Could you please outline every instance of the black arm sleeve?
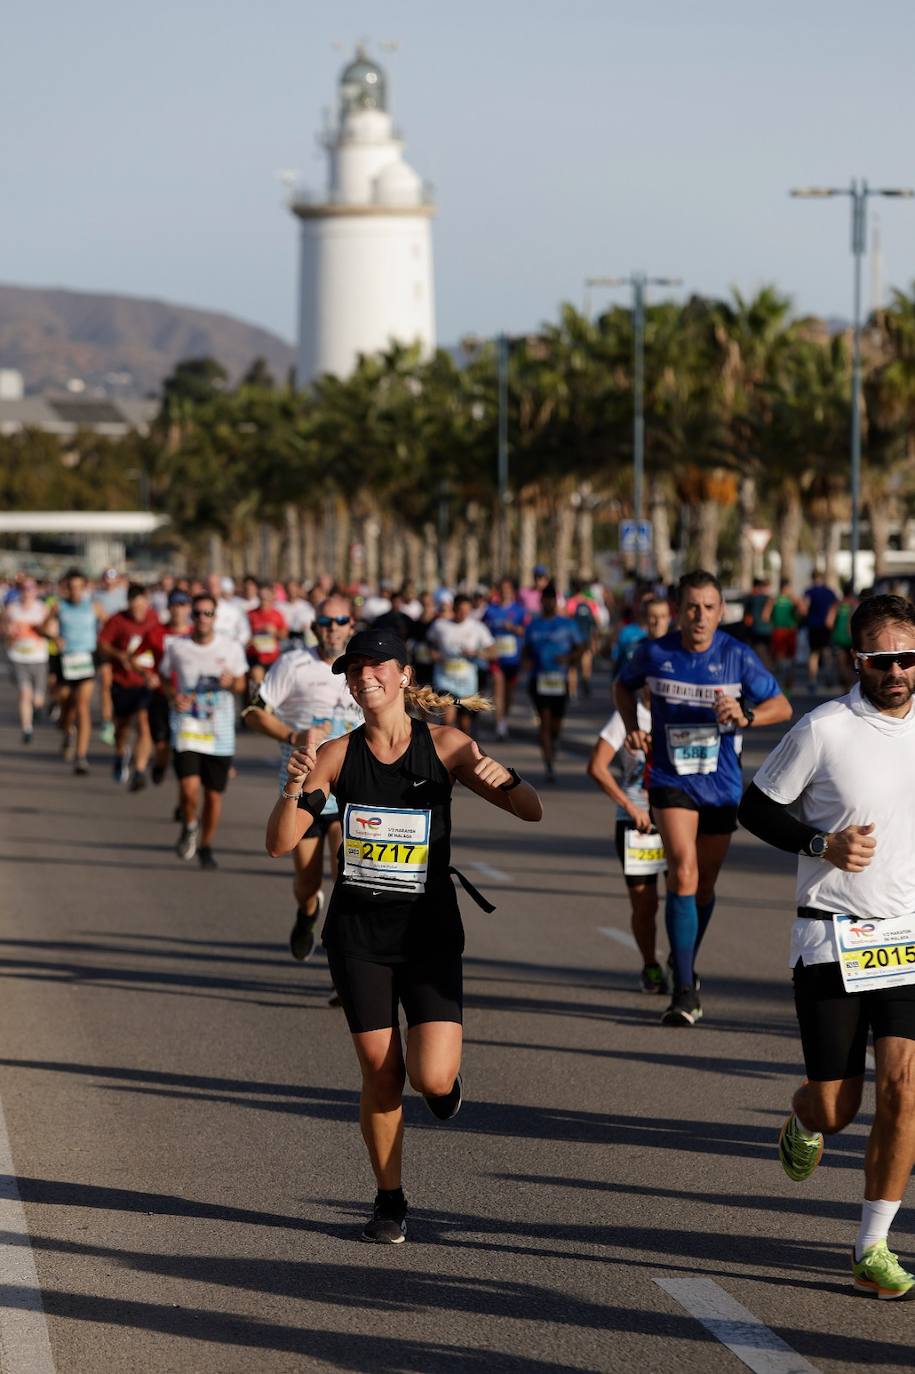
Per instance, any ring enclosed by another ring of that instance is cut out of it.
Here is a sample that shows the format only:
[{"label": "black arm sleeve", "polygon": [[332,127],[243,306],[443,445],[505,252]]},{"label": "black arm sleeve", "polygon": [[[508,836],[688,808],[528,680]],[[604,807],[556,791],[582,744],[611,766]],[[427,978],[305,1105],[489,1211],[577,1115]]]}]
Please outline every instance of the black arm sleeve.
[{"label": "black arm sleeve", "polygon": [[810,840],[818,831],[792,816],[785,805],[775,802],[750,782],[738,809],[738,820],[743,827],[768,844],[790,853],[798,854],[806,850]]},{"label": "black arm sleeve", "polygon": [[299,798],[297,808],[307,810],[315,819],[319,817],[326,806],[327,798],[322,789],[317,788]]}]

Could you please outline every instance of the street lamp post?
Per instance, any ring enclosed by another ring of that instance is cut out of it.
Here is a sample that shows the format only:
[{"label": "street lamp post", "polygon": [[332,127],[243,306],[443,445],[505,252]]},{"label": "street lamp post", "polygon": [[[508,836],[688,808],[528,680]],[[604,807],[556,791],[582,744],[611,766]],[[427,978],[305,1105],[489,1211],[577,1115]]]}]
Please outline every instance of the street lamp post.
[{"label": "street lamp post", "polygon": [[854,178],[848,188],[810,187],[792,189],[789,194],[795,198],[829,198],[837,196],[849,196],[851,201],[851,249],[854,261],[853,282],[853,343],[850,451],[851,459],[851,581],[853,591],[857,590],[857,568],[860,543],[861,406],[861,285],[862,261],[866,248],[866,225],[867,201],[870,196],[897,198],[913,198],[915,190],[908,188],[870,188],[866,180]]},{"label": "street lamp post", "polygon": [[[633,292],[633,507],[636,520],[642,521],[644,513],[644,354],[645,324],[645,290],[648,285],[667,286],[680,286],[683,280],[672,277],[649,277],[641,272],[625,277],[588,277],[585,284],[588,289],[596,286],[611,287],[629,285]],[[637,554],[636,568],[641,564]]]},{"label": "street lamp post", "polygon": [[509,338],[503,331],[498,338],[498,465],[497,469],[499,513],[498,545],[499,549],[499,574],[504,577],[509,571],[508,479],[509,473],[508,419],[509,351]]}]

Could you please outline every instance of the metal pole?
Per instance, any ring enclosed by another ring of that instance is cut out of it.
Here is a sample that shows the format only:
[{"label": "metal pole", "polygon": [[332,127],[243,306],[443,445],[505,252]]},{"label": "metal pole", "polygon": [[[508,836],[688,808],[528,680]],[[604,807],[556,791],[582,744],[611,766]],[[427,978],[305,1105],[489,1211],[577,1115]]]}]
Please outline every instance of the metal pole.
[{"label": "metal pole", "polygon": [[861,412],[860,408],[861,390],[861,297],[862,261],[866,246],[866,209],[868,190],[866,181],[853,180],[851,187],[852,215],[852,248],[854,263],[854,296],[851,437],[851,581],[853,592],[858,588],[858,559],[860,543]]},{"label": "metal pole", "polygon": [[634,299],[634,378],[633,395],[634,407],[633,430],[633,502],[635,519],[641,521],[643,514],[644,447],[644,343],[645,321],[645,274],[634,274],[632,280]]},{"label": "metal pole", "polygon": [[508,478],[509,474],[508,417],[509,347],[508,338],[504,332],[498,337],[498,470],[499,532],[499,575],[508,573],[509,552],[508,545]]}]

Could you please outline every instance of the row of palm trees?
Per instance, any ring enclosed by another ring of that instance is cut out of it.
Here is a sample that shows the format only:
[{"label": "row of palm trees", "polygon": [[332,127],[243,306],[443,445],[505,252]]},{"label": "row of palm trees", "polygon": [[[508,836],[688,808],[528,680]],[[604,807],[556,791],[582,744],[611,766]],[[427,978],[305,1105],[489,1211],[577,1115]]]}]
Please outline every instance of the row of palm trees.
[{"label": "row of palm trees", "polygon": [[[615,307],[594,320],[565,305],[556,321],[511,344],[509,367],[510,490],[500,495],[497,478],[498,385],[495,345],[469,341],[457,357],[441,349],[429,358],[401,345],[361,359],[349,378],[324,376],[305,391],[274,382],[260,362],[233,388],[218,363],[205,359],[182,363],[165,385],[159,420],[150,436],[108,443],[83,436],[62,454],[66,465],[50,485],[71,492],[85,478],[91,503],[136,504],[136,484],[124,476],[141,470],[153,507],[171,515],[173,533],[191,563],[311,577],[326,568],[345,580],[473,581],[506,569],[526,574],[538,559],[549,563],[560,577],[593,575],[597,553],[616,548],[618,521],[632,513],[632,323],[628,311]],[[770,525],[787,576],[801,548],[820,556],[830,572],[849,511],[850,348],[848,334],[793,315],[789,299],[768,286],[753,296],[652,305],[646,319],[646,471],[658,573],[670,577],[675,550],[744,584],[753,570],[749,529]],[[865,333],[863,506],[879,572],[894,528],[905,520],[911,498],[915,433],[915,286],[873,317]],[[29,502],[36,503],[23,455],[38,438],[26,435],[0,441],[2,496],[15,505],[30,481]],[[40,435],[45,469],[51,439]]]}]

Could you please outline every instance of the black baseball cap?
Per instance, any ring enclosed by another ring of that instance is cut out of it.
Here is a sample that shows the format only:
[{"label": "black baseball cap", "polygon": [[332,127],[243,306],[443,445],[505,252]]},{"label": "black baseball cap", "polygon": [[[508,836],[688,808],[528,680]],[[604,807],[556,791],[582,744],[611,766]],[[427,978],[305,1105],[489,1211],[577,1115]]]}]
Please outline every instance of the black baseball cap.
[{"label": "black baseball cap", "polygon": [[349,641],[345,653],[336,659],[332,666],[332,673],[337,674],[345,673],[350,662],[355,658],[364,657],[376,662],[382,662],[393,659],[402,665],[410,661],[406,643],[392,631],[370,628],[356,633]]}]

